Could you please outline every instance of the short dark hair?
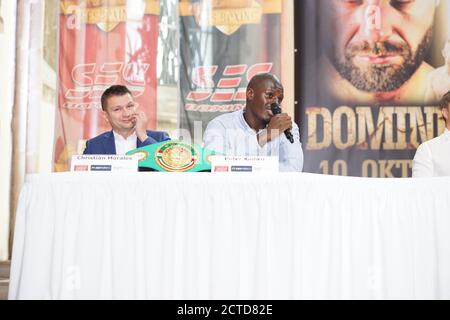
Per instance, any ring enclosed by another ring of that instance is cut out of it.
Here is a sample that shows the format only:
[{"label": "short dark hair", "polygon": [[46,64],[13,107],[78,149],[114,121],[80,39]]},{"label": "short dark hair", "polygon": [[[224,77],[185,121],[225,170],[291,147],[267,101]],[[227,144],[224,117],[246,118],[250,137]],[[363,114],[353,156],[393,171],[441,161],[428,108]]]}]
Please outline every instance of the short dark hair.
[{"label": "short dark hair", "polygon": [[450,103],[450,91],[447,92],[447,93],[442,96],[440,104],[441,109],[446,108],[447,108]]},{"label": "short dark hair", "polygon": [[247,90],[251,88],[252,89],[263,80],[269,80],[273,81],[276,85],[282,87],[282,85],[280,81],[274,74],[270,73],[262,73],[254,76],[249,82],[247,86]]},{"label": "short dark hair", "polygon": [[110,97],[115,96],[122,96],[128,94],[132,95],[131,91],[125,86],[121,85],[114,85],[105,90],[101,97],[101,102],[102,110],[106,112],[107,106],[107,101]]}]

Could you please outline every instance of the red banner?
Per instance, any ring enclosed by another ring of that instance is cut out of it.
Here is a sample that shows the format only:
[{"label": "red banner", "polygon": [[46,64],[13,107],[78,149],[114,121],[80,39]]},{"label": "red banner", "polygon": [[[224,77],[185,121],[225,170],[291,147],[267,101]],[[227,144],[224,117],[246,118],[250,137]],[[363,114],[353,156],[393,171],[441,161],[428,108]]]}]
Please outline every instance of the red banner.
[{"label": "red banner", "polygon": [[72,155],[77,153],[79,146],[85,140],[111,129],[102,115],[100,98],[104,90],[114,84],[126,85],[134,95],[136,103],[145,111],[149,119],[149,129],[154,129],[156,125],[156,62],[159,12],[160,8],[158,0],[132,0],[128,6],[126,0],[60,0],[59,38],[59,85],[58,108],[56,123],[54,160],[55,164],[55,171],[68,171],[68,162]]}]

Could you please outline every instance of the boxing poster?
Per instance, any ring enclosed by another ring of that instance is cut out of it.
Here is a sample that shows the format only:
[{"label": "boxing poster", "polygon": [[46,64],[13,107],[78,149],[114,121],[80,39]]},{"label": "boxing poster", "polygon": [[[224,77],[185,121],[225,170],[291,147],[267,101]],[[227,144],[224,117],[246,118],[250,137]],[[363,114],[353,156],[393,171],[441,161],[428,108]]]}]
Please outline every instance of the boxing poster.
[{"label": "boxing poster", "polygon": [[160,4],[158,0],[60,0],[59,29],[58,98],[58,108],[56,117],[55,148],[54,153],[55,171],[68,171],[68,162],[72,155],[80,152],[80,145],[86,140],[111,129],[103,116],[100,102],[100,98],[105,89],[112,85],[119,84],[126,85],[133,94],[136,102],[147,114],[149,121],[149,129],[154,129],[156,125],[156,61]]},{"label": "boxing poster", "polygon": [[296,42],[297,51],[296,64],[296,99],[298,103],[296,119],[300,126],[305,159],[304,172],[369,177],[411,177],[412,162],[416,149],[421,143],[443,133],[444,125],[439,107],[439,100],[450,88],[449,2],[445,0],[417,0],[413,1],[379,0],[350,1],[338,0],[295,0]]},{"label": "boxing poster", "polygon": [[221,114],[236,111],[244,108],[246,100],[246,87],[250,79],[256,74],[260,73],[271,72],[281,78],[281,64],[280,60],[281,52],[281,26],[282,0],[179,0],[180,28],[180,126],[195,143],[202,144],[202,134],[210,120]]}]

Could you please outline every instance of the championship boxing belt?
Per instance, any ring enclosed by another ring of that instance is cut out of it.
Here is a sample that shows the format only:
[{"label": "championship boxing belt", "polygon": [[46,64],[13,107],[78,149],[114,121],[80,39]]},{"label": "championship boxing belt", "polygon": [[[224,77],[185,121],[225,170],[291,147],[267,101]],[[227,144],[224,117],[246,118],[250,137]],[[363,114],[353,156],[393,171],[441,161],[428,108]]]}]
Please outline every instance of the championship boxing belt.
[{"label": "championship boxing belt", "polygon": [[149,145],[128,152],[127,155],[137,155],[139,160],[139,167],[149,168],[157,171],[168,172],[188,172],[211,171],[211,164],[210,157],[216,154],[216,152],[202,148],[194,144],[190,144],[182,141],[170,140],[159,143]]}]

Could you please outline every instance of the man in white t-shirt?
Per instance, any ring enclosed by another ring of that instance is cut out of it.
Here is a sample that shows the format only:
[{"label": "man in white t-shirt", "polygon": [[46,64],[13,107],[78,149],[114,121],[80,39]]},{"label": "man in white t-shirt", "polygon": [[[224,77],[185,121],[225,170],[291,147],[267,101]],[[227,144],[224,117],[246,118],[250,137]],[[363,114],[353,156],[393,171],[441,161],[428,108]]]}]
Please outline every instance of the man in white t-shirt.
[{"label": "man in white t-shirt", "polygon": [[444,49],[442,50],[442,54],[445,60],[445,64],[430,73],[426,91],[426,102],[433,102],[438,101],[450,88],[450,40],[447,40]]},{"label": "man in white t-shirt", "polygon": [[417,150],[413,162],[413,177],[423,177],[446,176],[450,176],[450,90],[442,97],[441,106],[442,114],[446,123],[446,127],[443,134],[420,145]]},{"label": "man in white t-shirt", "polygon": [[[281,103],[284,96],[284,89],[278,78],[272,74],[267,73],[254,76],[249,83],[246,92],[246,105],[245,109],[222,115],[215,118],[208,125],[204,135],[204,148],[232,156],[279,156],[279,171],[301,172],[303,167],[303,154],[298,127],[287,113],[273,114],[270,106],[274,103]],[[292,142],[283,134],[287,130],[291,130]]]}]

